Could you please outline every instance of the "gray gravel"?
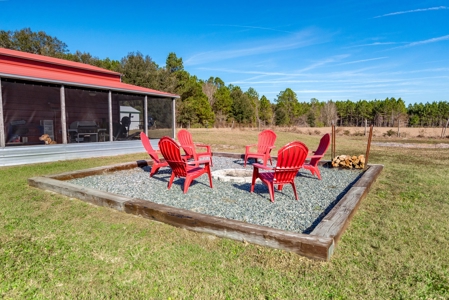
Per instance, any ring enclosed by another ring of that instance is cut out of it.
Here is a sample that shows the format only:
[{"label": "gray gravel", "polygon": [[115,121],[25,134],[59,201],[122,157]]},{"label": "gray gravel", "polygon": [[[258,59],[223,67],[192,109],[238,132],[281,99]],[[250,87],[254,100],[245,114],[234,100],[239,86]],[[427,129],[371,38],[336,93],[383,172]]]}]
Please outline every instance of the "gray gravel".
[{"label": "gray gravel", "polygon": [[[225,182],[213,179],[213,189],[209,187],[207,175],[203,175],[192,182],[187,194],[183,193],[184,178],[175,179],[171,189],[167,191],[167,185],[172,171],[168,168],[162,168],[153,178],[149,177],[150,167],[143,167],[101,175],[92,176],[71,180],[69,182],[82,186],[125,196],[147,200],[157,203],[224,218],[231,219],[288,231],[308,234],[341,198],[355,181],[362,174],[362,170],[341,170],[324,167],[320,167],[322,180],[313,177],[309,171],[301,169],[295,180],[298,193],[299,201],[295,200],[291,185],[285,185],[282,191],[275,190],[275,203],[271,202],[267,187],[261,183],[256,183],[254,193],[250,193],[250,183]],[[243,160],[239,159],[219,157],[214,157],[214,163],[213,170],[235,168],[243,168]],[[251,163],[246,169],[252,169]]]}]

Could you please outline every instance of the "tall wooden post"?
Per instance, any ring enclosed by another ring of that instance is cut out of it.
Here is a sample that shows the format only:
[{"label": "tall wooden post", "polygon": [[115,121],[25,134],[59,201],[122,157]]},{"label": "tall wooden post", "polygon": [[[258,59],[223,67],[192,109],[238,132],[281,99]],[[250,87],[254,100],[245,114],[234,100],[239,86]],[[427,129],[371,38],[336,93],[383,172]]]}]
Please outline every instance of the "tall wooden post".
[{"label": "tall wooden post", "polygon": [[60,96],[61,116],[61,124],[62,138],[62,142],[63,144],[67,144],[67,132],[66,115],[65,96],[65,89],[64,85],[61,85],[60,92]]},{"label": "tall wooden post", "polygon": [[366,169],[368,165],[369,155],[371,143],[373,131],[373,125],[371,125],[370,128],[368,140],[366,153],[365,158],[365,167]]},{"label": "tall wooden post", "polygon": [[144,118],[144,131],[147,136],[148,136],[148,97],[149,96],[145,95],[144,100],[144,112],[143,116]]},{"label": "tall wooden post", "polygon": [[3,148],[6,146],[5,130],[4,125],[3,105],[2,92],[2,86],[1,77],[0,79],[0,147]]},{"label": "tall wooden post", "polygon": [[335,128],[335,123],[336,122],[332,121],[332,132],[331,134],[332,138],[331,145],[331,161],[336,155],[336,149],[335,140],[336,142],[335,133],[336,135]]},{"label": "tall wooden post", "polygon": [[113,140],[113,134],[112,111],[112,91],[109,91],[108,96],[108,107],[109,125],[109,141],[112,142]]},{"label": "tall wooden post", "polygon": [[176,99],[174,98],[172,98],[172,115],[173,113],[172,120],[172,137],[175,138],[176,136],[176,101],[175,103]]}]

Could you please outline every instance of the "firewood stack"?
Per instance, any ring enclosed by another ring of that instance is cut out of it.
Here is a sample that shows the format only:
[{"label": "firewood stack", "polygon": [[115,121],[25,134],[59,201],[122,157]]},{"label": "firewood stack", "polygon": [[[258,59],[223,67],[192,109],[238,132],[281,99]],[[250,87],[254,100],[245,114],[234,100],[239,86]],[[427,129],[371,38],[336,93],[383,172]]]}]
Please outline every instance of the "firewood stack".
[{"label": "firewood stack", "polygon": [[334,158],[331,163],[333,167],[339,167],[353,169],[351,168],[362,169],[365,167],[365,159],[364,155],[355,156],[345,155],[339,155]]}]

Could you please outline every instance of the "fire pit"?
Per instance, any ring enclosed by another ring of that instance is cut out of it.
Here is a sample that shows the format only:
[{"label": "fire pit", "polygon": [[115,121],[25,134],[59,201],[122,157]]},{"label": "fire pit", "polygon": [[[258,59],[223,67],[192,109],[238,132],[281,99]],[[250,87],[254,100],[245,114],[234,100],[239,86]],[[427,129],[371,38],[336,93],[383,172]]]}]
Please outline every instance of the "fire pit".
[{"label": "fire pit", "polygon": [[[212,171],[212,175],[213,179],[214,179],[226,182],[247,183],[251,183],[253,171],[252,170],[240,169],[224,169],[220,170]],[[258,178],[257,181],[261,181]]]}]

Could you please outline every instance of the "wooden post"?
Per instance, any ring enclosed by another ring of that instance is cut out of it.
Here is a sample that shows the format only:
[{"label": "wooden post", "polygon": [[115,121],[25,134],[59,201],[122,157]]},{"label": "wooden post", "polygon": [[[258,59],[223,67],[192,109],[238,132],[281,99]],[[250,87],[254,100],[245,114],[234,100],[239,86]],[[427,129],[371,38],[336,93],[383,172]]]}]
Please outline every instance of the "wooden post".
[{"label": "wooden post", "polygon": [[400,120],[398,120],[398,124],[397,137],[400,137]]},{"label": "wooden post", "polygon": [[0,80],[0,147],[3,148],[6,146],[6,141],[4,126],[4,122],[3,107],[2,90],[2,86],[1,77]]},{"label": "wooden post", "polygon": [[143,127],[143,131],[148,137],[148,97],[149,96],[145,95],[143,101],[143,107],[144,105],[143,112],[144,112],[143,115],[144,120],[143,124],[144,128]]},{"label": "wooden post", "polygon": [[114,137],[113,134],[113,129],[112,106],[112,91],[109,90],[108,95],[108,108],[109,126],[109,141],[112,142]]},{"label": "wooden post", "polygon": [[372,136],[373,130],[373,124],[372,126],[371,124],[370,129],[368,140],[366,153],[365,158],[365,169],[367,168],[368,164],[369,155],[371,143]]},{"label": "wooden post", "polygon": [[176,136],[176,98],[172,98],[172,137],[175,138]]},{"label": "wooden post", "polygon": [[67,144],[67,132],[66,115],[65,96],[65,89],[64,85],[61,85],[60,91],[60,95],[61,115],[61,122],[62,138],[62,142],[63,144]]},{"label": "wooden post", "polygon": [[335,159],[336,154],[335,143],[335,123],[336,122],[332,121],[332,138],[331,145],[332,143],[331,150],[331,161],[334,157]]}]

